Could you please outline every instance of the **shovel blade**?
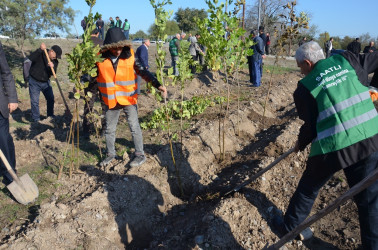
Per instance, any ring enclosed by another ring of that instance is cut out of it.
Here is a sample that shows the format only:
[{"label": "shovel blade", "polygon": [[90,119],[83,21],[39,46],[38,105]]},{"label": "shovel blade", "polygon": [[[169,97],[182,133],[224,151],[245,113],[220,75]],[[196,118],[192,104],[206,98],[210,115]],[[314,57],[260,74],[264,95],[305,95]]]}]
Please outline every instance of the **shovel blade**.
[{"label": "shovel blade", "polygon": [[39,192],[38,188],[34,182],[27,173],[19,178],[20,180],[20,184],[15,181],[14,181],[6,187],[8,188],[8,189],[16,200],[20,203],[24,205],[26,205],[30,203],[35,201],[38,197],[39,196]]}]

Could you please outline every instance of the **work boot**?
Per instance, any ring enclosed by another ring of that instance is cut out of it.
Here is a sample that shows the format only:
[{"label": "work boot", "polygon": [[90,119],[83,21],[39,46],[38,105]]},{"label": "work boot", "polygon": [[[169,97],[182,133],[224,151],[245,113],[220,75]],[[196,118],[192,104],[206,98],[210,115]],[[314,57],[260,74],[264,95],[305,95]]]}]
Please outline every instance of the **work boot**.
[{"label": "work boot", "polygon": [[105,167],[109,165],[111,162],[115,160],[115,156],[109,156],[103,160],[100,164],[101,167]]},{"label": "work boot", "polygon": [[140,166],[144,163],[146,162],[146,158],[145,155],[137,155],[130,164],[131,167],[136,167]]}]

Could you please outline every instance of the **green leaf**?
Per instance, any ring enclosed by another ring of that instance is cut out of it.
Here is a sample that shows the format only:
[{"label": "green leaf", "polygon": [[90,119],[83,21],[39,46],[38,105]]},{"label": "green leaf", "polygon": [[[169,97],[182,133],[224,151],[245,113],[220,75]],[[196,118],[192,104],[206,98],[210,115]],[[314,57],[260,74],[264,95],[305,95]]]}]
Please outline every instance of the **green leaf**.
[{"label": "green leaf", "polygon": [[80,100],[80,94],[81,93],[77,92],[74,94],[74,98],[78,100],[79,98]]}]

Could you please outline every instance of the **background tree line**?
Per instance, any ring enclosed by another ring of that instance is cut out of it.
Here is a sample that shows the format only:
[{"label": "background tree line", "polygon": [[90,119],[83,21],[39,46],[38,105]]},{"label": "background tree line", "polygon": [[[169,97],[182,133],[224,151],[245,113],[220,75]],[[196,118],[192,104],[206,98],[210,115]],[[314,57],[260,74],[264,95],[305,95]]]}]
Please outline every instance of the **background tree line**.
[{"label": "background tree line", "polygon": [[[20,49],[24,55],[24,40],[33,40],[36,36],[54,37],[58,37],[57,31],[68,33],[67,38],[76,38],[79,34],[72,34],[69,28],[78,12],[75,12],[72,8],[68,7],[69,0],[40,0],[36,1],[24,0],[2,0],[0,3],[0,20],[2,24],[0,27],[0,34],[15,39]],[[280,27],[285,20],[284,16],[288,14],[288,9],[282,8],[287,4],[287,0],[262,0],[260,16],[261,20],[261,26],[265,26],[265,31],[270,33],[272,46],[275,42],[275,37],[283,33]],[[208,17],[206,9],[184,8],[179,8],[174,14],[173,19],[167,21],[165,33],[169,37],[182,32],[193,35],[199,31],[196,25],[195,18],[204,19]],[[301,12],[310,22],[308,29],[299,29],[300,35],[289,42],[295,46],[304,37],[318,41],[321,46],[324,46],[324,42],[332,36],[334,40],[333,48],[337,49],[346,49],[347,45],[356,38],[349,36],[340,37],[333,36],[327,32],[320,32],[318,27],[314,24],[311,24],[312,13]],[[257,0],[251,5],[246,5],[245,24],[246,30],[257,29],[258,9],[258,2]],[[131,39],[138,38],[148,38],[155,40],[157,36],[157,29],[154,23],[150,25],[147,32],[139,30],[130,35]],[[378,42],[378,38],[371,37],[368,32],[359,36],[362,47],[366,46],[371,41]],[[109,22],[105,17],[104,21],[108,24]],[[242,19],[241,12],[239,18]]]}]

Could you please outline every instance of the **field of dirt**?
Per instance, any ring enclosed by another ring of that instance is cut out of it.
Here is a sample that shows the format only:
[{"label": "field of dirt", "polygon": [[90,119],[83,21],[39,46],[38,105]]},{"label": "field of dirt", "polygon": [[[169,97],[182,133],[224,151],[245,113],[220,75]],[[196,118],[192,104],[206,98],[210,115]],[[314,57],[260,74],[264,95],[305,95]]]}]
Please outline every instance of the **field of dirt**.
[{"label": "field of dirt", "polygon": [[[64,104],[54,81],[55,107],[56,118],[42,120],[39,124],[31,123],[30,105],[27,86],[22,82],[19,67],[22,59],[12,44],[2,41],[17,81],[20,102],[19,107],[10,120],[11,132],[15,142],[18,172],[30,174],[40,187],[40,197],[35,204],[25,207],[14,201],[4,185],[1,186],[0,249],[260,249],[277,241],[277,236],[271,226],[272,217],[285,211],[289,201],[303,172],[308,151],[290,155],[261,177],[238,192],[227,196],[220,195],[246,180],[294,146],[301,123],[297,116],[292,95],[301,76],[293,60],[280,61],[283,70],[272,76],[272,87],[265,113],[263,108],[269,85],[270,75],[264,72],[262,87],[256,88],[250,87],[247,70],[241,71],[240,90],[240,110],[237,109],[237,83],[231,82],[230,113],[225,125],[225,161],[220,161],[218,138],[218,120],[219,106],[209,107],[204,113],[186,121],[183,139],[183,156],[176,159],[184,197],[180,193],[176,170],[172,162],[166,131],[160,129],[143,131],[147,162],[140,167],[130,168],[128,164],[132,156],[133,144],[125,117],[121,116],[117,130],[116,148],[119,156],[115,164],[106,168],[100,168],[97,164],[101,161],[96,138],[80,139],[80,169],[69,179],[67,162],[64,175],[57,181],[57,173],[67,146],[66,139],[70,121],[64,115]],[[306,241],[293,240],[285,245],[289,249],[357,249],[361,247],[359,227],[355,203],[348,201],[312,226],[314,237]],[[227,87],[223,81],[217,82],[211,72],[207,71],[197,74],[185,87],[185,98],[201,95],[215,95],[221,92],[225,97]],[[335,175],[320,192],[312,213],[315,213],[349,189],[342,172]],[[139,100],[139,115],[142,119],[159,105],[143,86]],[[58,70],[58,77],[70,106],[73,107],[72,86],[68,81],[65,57],[63,57]],[[62,45],[64,53],[69,52],[76,43],[75,41],[58,40],[46,42],[49,47],[55,43]],[[171,100],[179,97],[179,88],[168,86]],[[45,99],[41,96],[40,108],[42,116],[46,114]],[[154,44],[149,51],[151,64],[154,65]],[[265,60],[265,66],[273,64],[274,58],[270,57]],[[174,143],[175,155],[178,155],[179,144]],[[27,49],[35,49],[40,45],[35,43]],[[99,142],[104,150],[105,146],[103,137]]]}]

